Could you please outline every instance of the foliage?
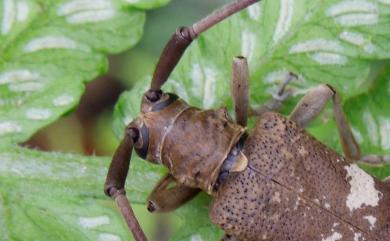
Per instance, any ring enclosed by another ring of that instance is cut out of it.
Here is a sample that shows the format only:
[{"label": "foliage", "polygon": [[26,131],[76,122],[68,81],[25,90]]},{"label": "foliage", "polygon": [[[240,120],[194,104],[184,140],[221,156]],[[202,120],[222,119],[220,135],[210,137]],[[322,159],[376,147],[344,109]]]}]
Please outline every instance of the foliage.
[{"label": "foliage", "polygon": [[[121,0],[25,1],[3,0],[0,5],[1,22],[0,51],[0,232],[1,240],[24,240],[33,239],[56,240],[103,240],[128,239],[128,235],[111,202],[104,198],[101,190],[109,158],[86,157],[56,153],[42,153],[17,147],[15,144],[25,140],[38,130],[72,109],[77,103],[83,91],[85,83],[106,70],[107,64],[104,54],[117,53],[134,45],[140,38],[145,17],[142,9],[149,9],[167,3],[160,0]],[[312,87],[321,83],[333,84],[344,98],[344,107],[364,153],[390,153],[390,72],[386,69],[390,51],[389,37],[390,29],[390,6],[386,0],[329,1],[311,0],[270,0],[259,3],[221,23],[200,37],[187,51],[165,88],[176,93],[193,105],[205,108],[232,106],[229,85],[232,57],[238,55],[243,55],[249,59],[251,83],[251,105],[258,106],[275,93],[277,87],[290,70],[300,77],[290,85],[296,96],[290,100],[283,112],[287,114],[302,94]],[[207,217],[208,197],[201,195],[176,213],[187,222],[172,240],[217,240],[221,233],[210,222]],[[127,185],[132,202],[143,203],[153,185],[166,170],[146,163],[134,157]],[[138,82],[133,89],[123,94],[116,107],[114,129],[116,134],[121,138],[123,127],[138,115],[141,96],[150,81],[148,77]],[[322,118],[311,126],[311,132],[326,143],[340,150],[331,111],[326,110]],[[387,166],[368,167],[368,170],[382,178],[389,175],[390,170]]]},{"label": "foliage", "polygon": [[[135,45],[141,37],[146,13],[142,10],[164,5],[168,0],[150,0],[138,1],[116,0],[57,0],[53,1],[39,0],[1,0],[0,6],[0,173],[0,240],[127,240],[131,237],[111,201],[102,195],[102,188],[108,165],[108,158],[87,157],[55,153],[45,153],[20,148],[15,145],[26,140],[39,129],[53,122],[76,106],[84,90],[84,84],[107,70],[106,54],[121,52]],[[143,179],[151,178],[150,183],[156,182],[159,173],[155,171]],[[134,178],[133,186],[141,186]],[[139,196],[145,198],[145,191],[141,191]],[[145,172],[141,164],[140,173]]]}]

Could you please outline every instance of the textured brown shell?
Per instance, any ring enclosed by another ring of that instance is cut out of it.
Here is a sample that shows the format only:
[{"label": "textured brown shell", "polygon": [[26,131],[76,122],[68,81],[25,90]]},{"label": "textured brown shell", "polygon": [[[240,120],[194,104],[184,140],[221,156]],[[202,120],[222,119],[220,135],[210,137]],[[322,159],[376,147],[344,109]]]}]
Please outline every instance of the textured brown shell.
[{"label": "textured brown shell", "polygon": [[[146,159],[151,162],[165,165],[176,180],[183,185],[201,189],[208,193],[212,193],[212,188],[218,177],[220,168],[232,148],[238,141],[246,129],[231,120],[225,108],[213,110],[202,110],[189,106],[183,99],[175,99],[170,104],[156,110],[152,110],[159,102],[152,104],[145,96],[141,106],[142,112],[141,116],[130,124],[130,126],[135,125],[137,129],[142,129],[143,124],[147,127],[148,133],[148,145]],[[164,94],[160,103],[170,99],[170,94]],[[140,142],[139,149],[144,143]]]},{"label": "textured brown shell", "polygon": [[175,121],[173,126],[162,142],[162,147],[161,156],[163,164],[169,168],[171,174],[175,177],[178,182],[187,186],[200,188],[210,194],[218,176],[219,170],[229,152],[244,132],[244,128],[234,123],[227,115],[226,109],[210,110],[200,110],[192,108],[183,112]]},{"label": "textured brown shell", "polygon": [[346,170],[352,166],[350,162],[312,137],[303,130],[297,128],[296,124],[275,113],[265,113],[260,118],[253,132],[248,138],[245,144],[244,153],[249,159],[248,169],[240,173],[231,174],[226,182],[215,195],[209,213],[212,221],[230,234],[244,241],[272,240],[277,241],[357,241],[390,240],[390,193],[388,187],[376,179],[372,179],[375,187],[378,192],[378,201],[376,205],[362,205],[358,208],[351,210],[347,203],[348,196],[351,195],[351,178]]}]

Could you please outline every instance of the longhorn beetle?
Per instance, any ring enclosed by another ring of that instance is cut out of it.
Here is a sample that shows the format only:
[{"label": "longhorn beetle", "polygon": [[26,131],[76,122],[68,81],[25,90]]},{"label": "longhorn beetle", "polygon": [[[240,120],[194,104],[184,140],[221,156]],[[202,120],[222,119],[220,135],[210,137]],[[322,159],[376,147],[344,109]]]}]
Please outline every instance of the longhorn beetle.
[{"label": "longhorn beetle", "polygon": [[[137,241],[147,240],[135,217],[125,194],[124,187],[133,147],[140,157],[153,163],[165,165],[171,172],[159,182],[149,197],[148,210],[154,212],[172,211],[187,202],[202,190],[213,196],[209,211],[210,220],[226,232],[222,240],[249,241],[267,240],[282,241],[334,241],[338,240],[363,241],[390,241],[390,187],[364,172],[353,161],[376,161],[390,158],[372,155],[362,156],[343,112],[339,96],[332,86],[320,85],[306,94],[287,118],[274,112],[289,94],[284,86],[295,77],[292,73],[280,88],[279,95],[258,111],[251,111],[248,102],[248,67],[245,57],[234,57],[232,82],[236,121],[230,119],[225,109],[203,110],[190,106],[174,94],[161,92],[161,87],[166,81],[186,49],[197,36],[222,20],[259,0],[242,0],[231,3],[189,27],[178,28],[167,44],[156,67],[150,88],[143,96],[140,116],[126,127],[125,134],[114,156],[108,172],[104,190],[107,195],[115,199],[128,225]],[[328,101],[333,101],[333,109],[345,157],[328,148],[303,130],[322,110]],[[259,116],[253,131],[246,131],[247,116],[251,114]]]}]

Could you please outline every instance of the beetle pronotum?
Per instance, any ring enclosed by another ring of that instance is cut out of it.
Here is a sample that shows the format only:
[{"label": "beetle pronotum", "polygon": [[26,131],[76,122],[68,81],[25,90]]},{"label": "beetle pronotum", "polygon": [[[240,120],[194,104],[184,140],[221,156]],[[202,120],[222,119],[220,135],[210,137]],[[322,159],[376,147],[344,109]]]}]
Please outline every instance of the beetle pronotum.
[{"label": "beetle pronotum", "polygon": [[[248,103],[248,66],[245,57],[234,57],[232,82],[236,121],[230,119],[225,109],[203,110],[190,106],[174,94],[164,93],[161,88],[191,42],[201,33],[224,19],[259,0],[240,0],[226,6],[189,27],[179,28],[173,35],[163,51],[154,73],[150,88],[143,96],[140,116],[127,126],[124,137],[112,160],[105,185],[105,193],[115,199],[128,225],[137,241],[147,240],[135,217],[125,195],[124,187],[133,147],[140,157],[151,162],[166,165],[171,172],[158,183],[148,200],[148,210],[154,212],[172,211],[187,202],[202,190],[213,197],[209,212],[210,219],[226,232],[222,240],[250,241],[265,240],[287,241],[292,240],[325,241],[348,240],[354,241],[371,240],[390,240],[390,187],[367,174],[351,161],[357,160],[370,161],[390,158],[372,155],[362,156],[343,112],[339,96],[332,86],[320,85],[307,93],[288,117],[284,117],[274,112],[289,94],[284,86],[297,76],[290,74],[274,99],[267,103],[264,108],[252,111]],[[309,135],[303,128],[318,115],[329,101],[333,101],[333,109],[345,157],[333,151]],[[248,114],[259,116],[256,125],[250,132],[246,130]]]}]

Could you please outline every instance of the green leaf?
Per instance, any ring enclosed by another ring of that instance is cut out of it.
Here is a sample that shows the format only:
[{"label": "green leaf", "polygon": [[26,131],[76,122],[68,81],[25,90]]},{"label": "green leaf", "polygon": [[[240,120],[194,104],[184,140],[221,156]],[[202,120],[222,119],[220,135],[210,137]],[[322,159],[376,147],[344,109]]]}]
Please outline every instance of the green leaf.
[{"label": "green leaf", "polygon": [[[39,129],[53,121],[76,105],[84,89],[84,83],[91,80],[107,70],[107,61],[104,54],[111,53],[118,53],[135,45],[142,35],[145,18],[145,12],[129,7],[125,1],[105,0],[62,0],[50,1],[42,0],[28,1],[2,0],[0,4],[0,137],[0,144],[21,142],[25,140]],[[150,3],[150,7],[155,5]]]},{"label": "green leaf", "polygon": [[150,85],[150,76],[135,83],[131,91],[127,91],[122,94],[116,104],[114,110],[114,117],[113,130],[116,136],[120,139],[122,138],[125,127],[127,125],[135,118],[139,115],[140,111],[141,102],[143,95],[148,89]]},{"label": "green leaf", "polygon": [[[106,54],[118,53],[135,45],[142,36],[145,14],[140,8],[148,9],[166,4],[168,0],[160,1],[139,0],[133,7],[135,1],[115,0],[0,0],[0,240],[131,240],[129,232],[113,202],[103,195],[103,185],[109,163],[107,158],[85,157],[60,153],[45,153],[20,148],[14,144],[24,141],[38,130],[72,109],[78,102],[84,90],[84,84],[107,70]],[[132,167],[136,174],[129,178],[128,183],[132,188],[129,192],[130,199],[143,203],[154,184],[165,171],[159,167],[150,167],[144,162],[136,162]],[[144,180],[150,180],[145,185]]]},{"label": "green leaf", "polygon": [[[59,153],[45,153],[10,146],[0,148],[0,240],[120,240],[127,240],[131,237],[126,226],[115,207],[113,201],[104,196],[103,187],[109,161],[107,158],[89,157]],[[139,161],[134,161],[131,166],[134,174],[130,175],[127,184],[130,188],[128,194],[134,203],[144,203],[148,194],[163,172],[161,168]],[[113,237],[105,239],[101,237]]]},{"label": "green leaf", "polygon": [[181,208],[176,211],[176,214],[184,220],[185,224],[181,228],[170,240],[174,241],[215,240],[220,240],[223,235],[223,232],[213,224],[211,222],[208,216],[208,212],[210,197],[203,193],[202,193],[188,204]]},{"label": "green leaf", "polygon": [[344,109],[351,123],[355,135],[362,149],[363,153],[390,154],[390,93],[390,72],[389,65],[386,66],[380,70],[376,79],[368,92],[350,99],[344,104]]}]

